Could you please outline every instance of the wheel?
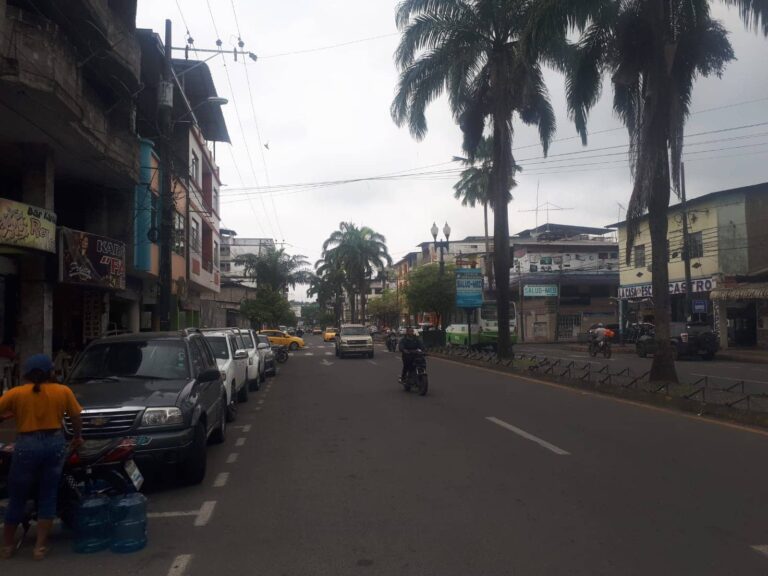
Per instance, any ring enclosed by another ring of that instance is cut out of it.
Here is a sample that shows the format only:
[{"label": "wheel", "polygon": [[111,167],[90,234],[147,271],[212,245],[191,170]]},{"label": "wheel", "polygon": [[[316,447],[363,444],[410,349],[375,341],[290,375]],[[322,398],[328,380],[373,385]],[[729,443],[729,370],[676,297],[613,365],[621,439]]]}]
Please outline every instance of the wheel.
[{"label": "wheel", "polygon": [[298,348],[298,344],[295,342],[291,342],[289,345],[289,350],[292,351],[296,351]]},{"label": "wheel", "polygon": [[589,350],[589,355],[592,357],[596,357],[597,353],[597,347],[594,345],[590,345]]},{"label": "wheel", "polygon": [[639,344],[637,347],[637,352],[639,357],[641,358],[645,358],[649,355],[645,346]]},{"label": "wheel", "polygon": [[220,422],[216,430],[211,434],[210,441],[213,444],[222,444],[226,438],[227,421],[226,412],[226,393],[223,393],[221,399]]},{"label": "wheel", "polygon": [[249,398],[249,385],[246,381],[242,386],[237,395],[237,399],[239,403],[247,403]]},{"label": "wheel", "polygon": [[604,345],[604,348],[603,353],[604,357],[608,359],[611,358],[612,352],[611,347],[608,345]]},{"label": "wheel", "polygon": [[227,406],[227,411],[226,416],[227,422],[235,422],[237,415],[237,407],[235,389],[235,385],[232,381],[230,391],[230,400]]},{"label": "wheel", "polygon": [[425,396],[428,391],[428,378],[427,374],[418,374],[417,386],[420,396]]},{"label": "wheel", "polygon": [[180,468],[181,482],[190,485],[196,485],[201,483],[205,477],[207,464],[206,430],[203,422],[199,421],[195,427],[193,435],[193,440],[190,453],[187,459],[182,462]]},{"label": "wheel", "polygon": [[412,386],[410,382],[407,379],[401,383],[403,387],[406,392],[410,392]]}]

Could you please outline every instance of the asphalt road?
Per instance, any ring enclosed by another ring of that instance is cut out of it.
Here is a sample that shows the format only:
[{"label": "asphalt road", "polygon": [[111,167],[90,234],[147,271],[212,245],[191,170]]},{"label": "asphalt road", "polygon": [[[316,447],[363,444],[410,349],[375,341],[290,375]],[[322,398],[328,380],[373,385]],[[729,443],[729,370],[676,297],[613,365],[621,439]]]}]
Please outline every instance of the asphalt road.
[{"label": "asphalt road", "polygon": [[400,575],[406,576],[531,575],[768,575],[768,514],[765,453],[768,434],[431,358],[429,397],[402,392],[398,385],[399,359],[379,346],[374,359],[337,359],[318,337],[309,337],[309,349],[297,352],[265,390],[250,397],[224,445],[210,448],[209,475],[200,487],[151,489],[150,543],[143,552],[122,556],[106,552],[83,556],[71,553],[66,535],[58,534],[49,560],[34,564],[29,545],[18,558],[0,564],[2,574],[33,576],[52,573],[164,576],[241,575],[289,576]]}]

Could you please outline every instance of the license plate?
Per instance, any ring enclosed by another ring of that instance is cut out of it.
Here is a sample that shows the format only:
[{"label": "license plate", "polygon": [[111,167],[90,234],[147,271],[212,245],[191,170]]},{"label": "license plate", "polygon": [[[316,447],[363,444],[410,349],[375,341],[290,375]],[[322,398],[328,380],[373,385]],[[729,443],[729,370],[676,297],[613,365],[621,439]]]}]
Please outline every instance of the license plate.
[{"label": "license plate", "polygon": [[141,486],[143,485],[144,479],[138,467],[133,460],[128,460],[124,465],[125,470],[129,477],[136,490],[140,490]]}]

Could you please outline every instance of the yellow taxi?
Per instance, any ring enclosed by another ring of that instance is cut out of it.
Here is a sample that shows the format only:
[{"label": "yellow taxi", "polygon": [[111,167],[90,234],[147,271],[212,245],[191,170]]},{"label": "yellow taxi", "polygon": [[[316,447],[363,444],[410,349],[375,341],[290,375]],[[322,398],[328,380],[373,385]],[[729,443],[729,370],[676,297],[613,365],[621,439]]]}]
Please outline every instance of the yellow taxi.
[{"label": "yellow taxi", "polygon": [[271,345],[280,345],[285,346],[291,351],[306,347],[303,339],[296,336],[292,336],[281,330],[271,329],[266,330],[261,330],[259,334],[267,336]]},{"label": "yellow taxi", "polygon": [[338,329],[334,327],[326,327],[322,335],[324,342],[334,341],[337,333]]}]

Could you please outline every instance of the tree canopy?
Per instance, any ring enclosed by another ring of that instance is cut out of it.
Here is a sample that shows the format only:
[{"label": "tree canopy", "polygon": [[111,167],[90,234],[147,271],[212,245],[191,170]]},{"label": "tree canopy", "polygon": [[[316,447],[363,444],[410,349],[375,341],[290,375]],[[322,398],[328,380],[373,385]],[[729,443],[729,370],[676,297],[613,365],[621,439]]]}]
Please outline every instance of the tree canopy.
[{"label": "tree canopy", "polygon": [[442,319],[455,308],[456,289],[455,270],[454,265],[446,265],[444,273],[440,273],[439,267],[435,265],[425,265],[417,268],[409,275],[408,284],[405,289],[405,294],[409,308],[413,312],[417,311],[434,313]]}]

